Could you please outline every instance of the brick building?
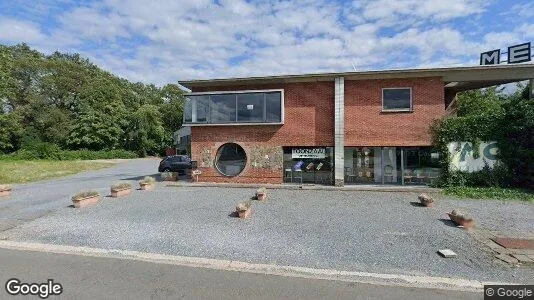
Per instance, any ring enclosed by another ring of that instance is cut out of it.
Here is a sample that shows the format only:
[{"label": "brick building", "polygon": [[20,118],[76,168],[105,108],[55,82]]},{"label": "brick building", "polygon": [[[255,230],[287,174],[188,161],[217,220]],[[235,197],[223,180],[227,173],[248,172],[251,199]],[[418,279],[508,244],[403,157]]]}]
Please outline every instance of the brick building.
[{"label": "brick building", "polygon": [[192,91],[187,96],[184,111],[184,126],[191,126],[191,154],[202,173],[198,180],[212,182],[273,183],[362,184],[426,184],[438,177],[438,154],[432,151],[430,128],[433,121],[443,117],[453,105],[456,94],[462,91],[528,79],[534,76],[534,65],[502,65],[495,66],[377,71],[203,80],[184,81],[179,83]]}]

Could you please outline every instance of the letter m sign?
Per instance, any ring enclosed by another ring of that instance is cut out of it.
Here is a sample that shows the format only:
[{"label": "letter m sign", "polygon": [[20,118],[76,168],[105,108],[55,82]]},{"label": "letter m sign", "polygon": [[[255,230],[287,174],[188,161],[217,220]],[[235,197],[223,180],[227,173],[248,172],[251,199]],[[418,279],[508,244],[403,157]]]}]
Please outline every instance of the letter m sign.
[{"label": "letter m sign", "polygon": [[480,65],[496,65],[500,64],[500,49],[496,49],[487,52],[481,53],[480,58]]}]

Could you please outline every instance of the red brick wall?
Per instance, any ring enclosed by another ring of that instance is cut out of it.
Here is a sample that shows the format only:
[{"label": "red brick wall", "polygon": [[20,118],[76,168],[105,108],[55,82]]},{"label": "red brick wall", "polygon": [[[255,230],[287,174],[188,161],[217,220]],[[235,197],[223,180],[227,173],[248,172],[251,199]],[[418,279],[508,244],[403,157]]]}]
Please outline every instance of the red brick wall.
[{"label": "red brick wall", "polygon": [[[284,89],[285,113],[284,125],[224,126],[214,126],[192,127],[191,147],[192,159],[197,161],[202,174],[198,180],[209,182],[272,183],[282,183],[283,169],[253,168],[249,161],[241,174],[235,177],[224,177],[212,166],[202,168],[202,157],[209,151],[209,162],[213,165],[217,149],[225,143],[235,142],[242,146],[248,155],[252,148],[260,146],[272,147],[293,146],[334,146],[334,82],[293,83],[270,85],[238,86],[195,89],[194,92],[235,90]],[[441,78],[420,78],[418,79],[391,79],[385,80],[345,81],[345,146],[417,146],[430,145],[431,141],[429,130],[432,120],[444,115],[444,90]],[[382,113],[381,89],[385,87],[411,87],[414,111],[409,113]]]},{"label": "red brick wall", "polygon": [[[223,143],[235,142],[242,146],[248,155],[253,147],[264,146],[279,146],[281,151],[281,146],[334,146],[334,82],[314,82],[312,83],[294,83],[270,85],[219,87],[213,88],[195,89],[194,92],[211,91],[240,90],[275,89],[284,89],[284,106],[285,112],[284,125],[272,125],[214,126],[192,127],[191,147],[192,159],[199,161],[199,167],[202,159],[201,152],[209,149],[212,162],[215,158],[217,150]],[[248,162],[246,167],[240,175],[235,177],[227,177],[220,175],[214,167],[201,167],[202,174],[198,179],[202,181],[256,183],[282,183],[283,175],[282,168],[277,169],[253,168]]]},{"label": "red brick wall", "polygon": [[[430,125],[434,119],[438,119],[445,113],[444,94],[444,85],[442,78],[397,79],[350,81],[345,79],[345,146],[426,146],[431,145]],[[412,98],[413,112],[382,112],[382,88],[390,87],[412,87]]]}]

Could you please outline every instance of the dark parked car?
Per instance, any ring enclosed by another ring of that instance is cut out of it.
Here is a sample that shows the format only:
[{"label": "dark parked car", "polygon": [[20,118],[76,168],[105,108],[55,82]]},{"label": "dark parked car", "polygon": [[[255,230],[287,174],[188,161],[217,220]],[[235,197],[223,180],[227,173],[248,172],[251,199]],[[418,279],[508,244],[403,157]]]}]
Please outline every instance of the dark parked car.
[{"label": "dark parked car", "polygon": [[158,172],[172,172],[185,173],[186,170],[192,168],[192,162],[190,158],[186,155],[174,155],[172,156],[168,156],[163,159],[160,163],[158,168]]}]

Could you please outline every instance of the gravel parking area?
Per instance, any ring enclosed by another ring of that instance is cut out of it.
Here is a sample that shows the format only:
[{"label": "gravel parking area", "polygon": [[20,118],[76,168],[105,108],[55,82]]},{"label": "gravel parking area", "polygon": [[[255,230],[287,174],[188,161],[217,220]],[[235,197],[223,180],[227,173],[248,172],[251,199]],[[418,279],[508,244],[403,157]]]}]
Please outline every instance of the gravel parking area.
[{"label": "gravel parking area", "polygon": [[66,177],[46,180],[32,183],[18,184],[13,185],[13,191],[11,196],[0,199],[0,232],[38,218],[45,216],[65,207],[68,204],[71,197],[82,190],[96,190],[103,193],[108,192],[111,184],[123,180],[132,181],[141,179],[146,175],[152,175],[156,173],[159,159],[153,158],[141,158],[143,159],[120,160],[111,160],[107,161],[117,163],[117,165],[112,167],[93,171],[89,171]]},{"label": "gravel parking area", "polygon": [[[46,216],[0,233],[0,238],[24,241],[115,249],[125,249],[179,255],[287,265],[387,273],[457,277],[485,280],[526,283],[534,279],[534,267],[511,267],[497,260],[465,230],[453,227],[445,213],[455,208],[463,208],[475,217],[479,226],[517,236],[533,235],[534,227],[534,205],[529,203],[474,200],[462,201],[438,196],[435,208],[416,207],[417,194],[384,192],[297,190],[269,189],[269,199],[263,202],[253,201],[252,219],[242,220],[230,216],[237,202],[249,198],[256,190],[243,188],[164,187],[159,183],[155,191],[134,191],[132,195],[122,199],[105,198],[96,206],[84,209],[67,208],[70,203],[65,200],[65,207]],[[457,258],[449,259],[441,258],[435,251],[448,247],[458,254]]]}]

